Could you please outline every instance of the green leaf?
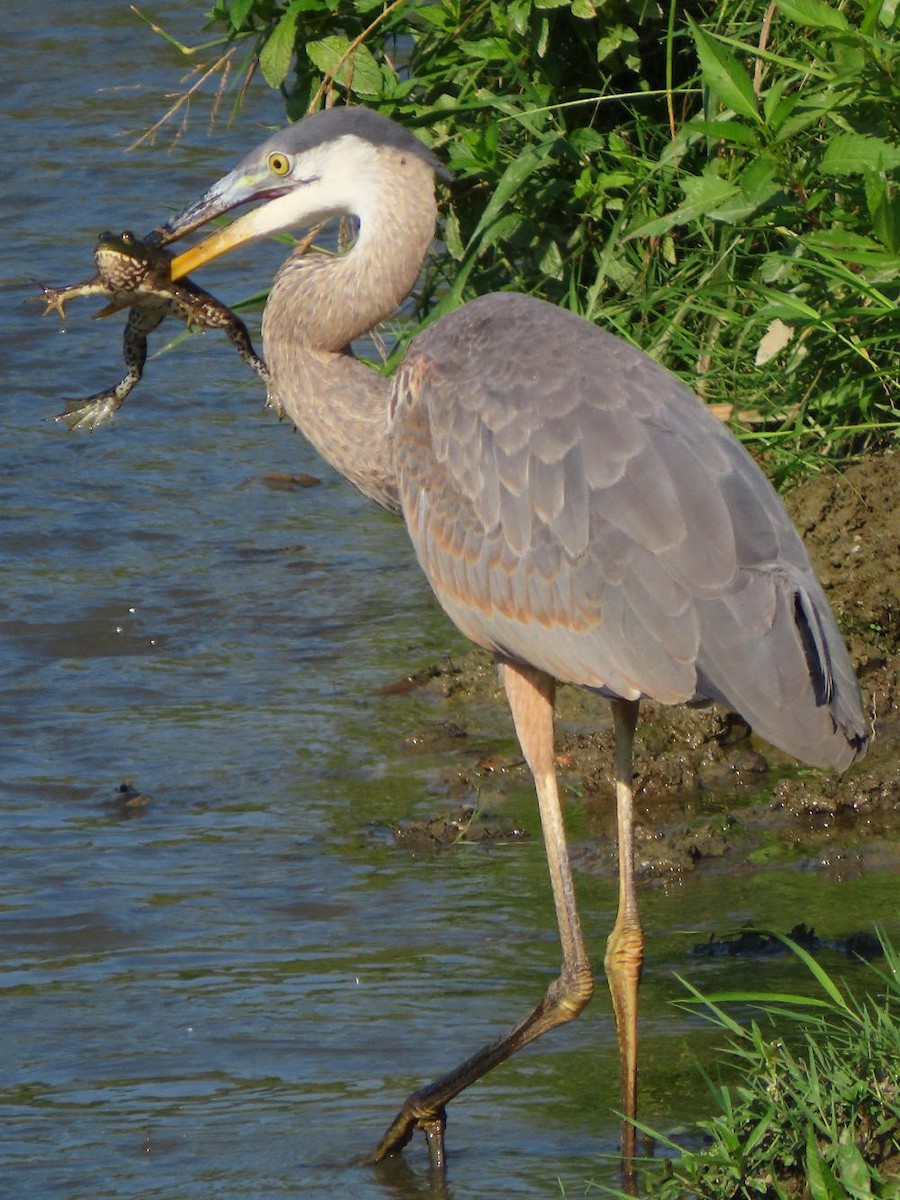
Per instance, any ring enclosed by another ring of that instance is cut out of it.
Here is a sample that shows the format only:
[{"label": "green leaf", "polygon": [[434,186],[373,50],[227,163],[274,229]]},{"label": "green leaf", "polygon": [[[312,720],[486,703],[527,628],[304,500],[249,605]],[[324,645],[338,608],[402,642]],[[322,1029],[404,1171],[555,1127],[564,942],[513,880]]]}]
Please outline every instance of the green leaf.
[{"label": "green leaf", "polygon": [[777,8],[790,20],[804,26],[819,29],[847,30],[849,26],[844,14],[827,3],[823,0],[776,0]]},{"label": "green leaf", "polygon": [[872,208],[871,212],[874,232],[878,238],[888,250],[895,254],[900,250],[900,193],[892,194],[886,187],[880,198]]},{"label": "green leaf", "polygon": [[689,22],[699,58],[704,83],[723,103],[737,114],[758,121],[760,120],[757,101],[750,77],[746,70],[729,51],[692,22]]},{"label": "green leaf", "polygon": [[689,134],[697,133],[714,140],[754,149],[759,143],[759,136],[758,131],[750,127],[744,122],[736,120],[709,120],[698,117],[690,120],[683,128]]},{"label": "green leaf", "polygon": [[802,245],[817,252],[824,252],[833,256],[839,260],[857,265],[867,265],[876,266],[889,265],[894,269],[900,268],[900,264],[893,258],[888,260],[879,242],[865,235],[838,228],[813,230],[800,235],[798,239]]},{"label": "green leaf", "polygon": [[260,67],[267,83],[273,88],[279,88],[284,81],[293,57],[296,30],[299,14],[296,9],[290,8],[283,15],[260,51],[259,58]]},{"label": "green leaf", "polygon": [[710,215],[715,220],[730,223],[742,221],[768,202],[781,191],[781,186],[777,179],[777,165],[770,155],[762,154],[750,162],[739,175],[738,180],[740,190],[738,195],[718,207]]},{"label": "green leaf", "polygon": [[[766,299],[767,303],[757,310],[756,316],[764,320],[770,317],[779,317],[789,323],[794,320],[806,321],[814,325],[820,324],[822,318],[818,310],[812,307],[790,292],[780,291],[758,283],[753,285],[752,290]],[[831,1008],[827,1001],[804,997],[796,997],[797,1002],[820,1008]],[[791,997],[785,997],[789,1002]]]},{"label": "green leaf", "polygon": [[596,50],[596,56],[598,63],[602,63],[613,54],[621,52],[625,46],[636,41],[636,33],[626,25],[620,23],[613,25],[605,26],[606,34],[598,39]]},{"label": "green leaf", "polygon": [[873,1196],[870,1172],[858,1147],[851,1140],[842,1140],[835,1148],[834,1163],[842,1184],[853,1200],[868,1200]]},{"label": "green leaf", "polygon": [[498,239],[499,231],[507,227],[508,207],[523,184],[533,173],[544,165],[556,150],[556,138],[529,148],[509,164],[498,181],[467,244],[452,286],[432,309],[428,318],[429,322],[458,306],[461,301],[465,284],[483,249]]},{"label": "green leaf", "polygon": [[829,143],[821,160],[820,172],[838,175],[849,175],[872,171],[892,171],[900,166],[900,147],[876,136],[856,133],[841,133],[834,136]]},{"label": "green leaf", "polygon": [[254,6],[254,0],[232,0],[232,2],[228,7],[228,15],[233,29],[238,30],[242,27],[248,15]]},{"label": "green leaf", "polygon": [[846,1193],[836,1180],[832,1171],[823,1159],[815,1138],[814,1130],[811,1126],[808,1131],[806,1154],[806,1173],[812,1200],[847,1200]]},{"label": "green leaf", "polygon": [[528,29],[532,6],[530,0],[513,0],[513,2],[507,5],[506,14],[515,32],[520,36],[524,36]]},{"label": "green leaf", "polygon": [[559,247],[555,241],[550,240],[541,254],[539,261],[539,269],[550,278],[561,279],[563,274],[563,258]]},{"label": "green leaf", "polygon": [[707,170],[700,176],[686,176],[681,184],[686,199],[677,209],[632,229],[627,234],[627,238],[659,236],[677,225],[687,224],[700,217],[714,215],[716,209],[738,194],[740,189],[734,184],[722,179],[711,170]]},{"label": "green leaf", "polygon": [[761,96],[765,121],[777,131],[778,126],[790,112],[797,102],[796,95],[790,96],[785,104],[784,94],[788,81],[786,75],[775,79],[763,92]]},{"label": "green leaf", "polygon": [[808,951],[789,937],[775,931],[775,936],[795,954],[804,964],[837,1008],[849,1013],[851,1010],[843,994],[824,968],[818,963]]},{"label": "green leaf", "polygon": [[[718,1004],[725,1003],[755,1004],[760,1007],[785,1006],[796,1007],[801,1009],[810,1008],[832,1009],[834,1007],[828,1001],[798,993],[759,992],[750,990],[733,991],[697,994],[702,1003],[714,1002]],[[790,303],[792,297],[770,292],[770,290],[759,287],[755,289],[763,294],[773,294],[778,299],[786,298]],[[817,315],[808,306],[800,308],[795,304],[793,309],[811,317]]]},{"label": "green leaf", "polygon": [[542,16],[539,31],[535,46],[538,57],[543,58],[547,51],[549,44],[549,22],[547,16]]},{"label": "green leaf", "polygon": [[597,131],[589,127],[580,127],[572,130],[567,139],[569,144],[576,153],[586,155],[592,154],[602,151],[604,144],[604,139]]},{"label": "green leaf", "polygon": [[350,52],[350,40],[345,36],[334,35],[305,44],[306,51],[309,58],[319,69],[355,94],[366,97],[380,97],[383,87],[383,80],[381,71],[373,55],[364,44],[359,44]]},{"label": "green leaf", "polygon": [[460,46],[466,55],[476,60],[507,62],[509,55],[509,43],[501,37],[484,37],[473,40],[460,40]]},{"label": "green leaf", "polygon": [[457,261],[462,260],[464,249],[461,237],[457,212],[451,208],[448,212],[442,228],[443,239],[452,258]]}]

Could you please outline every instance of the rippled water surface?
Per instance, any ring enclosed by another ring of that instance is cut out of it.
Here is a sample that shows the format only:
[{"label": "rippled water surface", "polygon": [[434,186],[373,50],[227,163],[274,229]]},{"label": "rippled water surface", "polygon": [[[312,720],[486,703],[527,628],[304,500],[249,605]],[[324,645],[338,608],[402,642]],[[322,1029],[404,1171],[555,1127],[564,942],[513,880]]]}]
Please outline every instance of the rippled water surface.
[{"label": "rippled water surface", "polygon": [[[120,5],[14,5],[4,33],[2,92],[6,144],[0,548],[3,574],[0,800],[0,1196],[37,1198],[430,1196],[422,1145],[384,1173],[346,1165],[378,1137],[407,1090],[519,1018],[550,979],[559,959],[536,819],[527,790],[512,802],[534,839],[499,848],[464,847],[431,859],[396,849],[384,831],[396,820],[440,808],[439,756],[401,754],[402,734],[442,717],[438,701],[376,694],[379,687],[462,646],[419,579],[402,527],[366,504],[322,465],[302,440],[262,411],[260,389],[224,340],[210,333],[150,363],[146,378],[111,428],[78,437],[47,421],[66,398],[112,384],[120,368],[118,328],[73,304],[65,333],[24,296],[90,275],[93,238],[104,227],[146,230],[203,188],[283,116],[277,98],[258,87],[233,126],[208,130],[200,102],[180,143],[127,144],[162,114],[191,67]],[[605,995],[582,1020],[487,1079],[453,1108],[449,1133],[452,1197],[555,1196],[561,1177],[572,1195],[590,1178],[611,1180],[617,1133],[615,1043]],[[743,921],[821,920],[839,902],[845,929],[883,912],[890,886],[876,875],[829,887],[798,871],[648,889],[642,906],[649,933],[643,1028],[646,1111],[671,1125],[703,1109],[691,1055],[704,1052],[706,1029],[671,1009],[674,968],[711,987],[735,982],[733,965],[684,963],[687,948],[707,931]],[[210,285],[233,301],[262,287],[279,251],[267,248],[209,273]],[[598,961],[615,902],[610,880],[580,879],[585,923]],[[152,14],[187,41],[199,42],[202,6],[164,2]],[[125,779],[152,801],[134,816],[109,802]],[[272,472],[313,473],[322,486],[282,490],[265,478]],[[509,737],[502,712],[490,719]]]}]

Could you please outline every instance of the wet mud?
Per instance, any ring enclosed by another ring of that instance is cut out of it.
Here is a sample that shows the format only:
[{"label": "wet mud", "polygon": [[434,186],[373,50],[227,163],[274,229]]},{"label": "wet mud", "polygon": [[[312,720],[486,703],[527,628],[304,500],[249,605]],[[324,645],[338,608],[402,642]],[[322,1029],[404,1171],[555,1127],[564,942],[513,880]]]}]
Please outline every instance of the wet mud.
[{"label": "wet mud", "polygon": [[400,823],[393,831],[394,840],[398,846],[419,852],[445,849],[463,843],[505,843],[527,839],[528,833],[504,814],[496,815],[481,812],[475,804],[465,804],[458,808],[440,813],[433,817],[425,819],[414,819]]},{"label": "wet mud", "polygon": [[[635,751],[636,867],[643,878],[662,878],[697,869],[741,870],[805,858],[837,879],[870,868],[900,869],[900,506],[900,455],[886,451],[845,469],[802,481],[784,500],[804,540],[848,644],[876,734],[867,757],[842,775],[805,767],[754,736],[742,718],[716,706],[697,708],[642,703]],[[405,733],[401,749],[408,753],[441,751],[453,764],[442,771],[441,788],[457,807],[406,823],[394,832],[399,846],[438,849],[456,846],[472,803],[479,812],[479,839],[510,836],[502,817],[505,789],[528,779],[528,769],[515,749],[498,751],[496,745],[509,747],[504,700],[490,655],[475,650],[381,689],[384,696],[412,691],[435,694],[442,712],[432,726]],[[587,832],[572,849],[575,863],[585,870],[607,873],[616,871],[612,731],[606,703],[582,689],[561,685],[558,694],[557,765],[567,802],[583,806]]]}]

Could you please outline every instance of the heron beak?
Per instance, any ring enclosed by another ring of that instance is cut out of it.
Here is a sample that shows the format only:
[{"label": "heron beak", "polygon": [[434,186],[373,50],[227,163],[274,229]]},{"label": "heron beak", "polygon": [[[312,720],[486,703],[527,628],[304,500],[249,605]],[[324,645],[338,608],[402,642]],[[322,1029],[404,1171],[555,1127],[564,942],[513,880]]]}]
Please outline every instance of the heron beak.
[{"label": "heron beak", "polygon": [[171,276],[173,280],[182,278],[206,263],[243,244],[260,236],[259,223],[257,212],[253,211],[243,215],[231,224],[214,232],[202,241],[174,258],[171,264]]},{"label": "heron beak", "polygon": [[291,190],[291,183],[273,184],[270,173],[254,166],[242,165],[210,187],[201,197],[158,229],[163,244],[167,245],[209,222],[243,205],[260,201],[267,202],[243,215],[227,227],[218,230],[192,248],[172,260],[172,280],[181,278],[205,263],[248,241],[264,236],[269,231],[262,216],[269,204]]}]

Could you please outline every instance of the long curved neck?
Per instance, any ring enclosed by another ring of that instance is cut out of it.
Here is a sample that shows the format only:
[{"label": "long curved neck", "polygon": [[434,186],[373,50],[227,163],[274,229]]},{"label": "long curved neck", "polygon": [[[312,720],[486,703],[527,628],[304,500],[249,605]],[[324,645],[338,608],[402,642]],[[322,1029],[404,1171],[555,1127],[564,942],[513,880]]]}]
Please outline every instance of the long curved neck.
[{"label": "long curved neck", "polygon": [[432,169],[423,161],[387,150],[379,158],[377,176],[365,178],[366,202],[361,206],[359,235],[353,248],[342,257],[294,254],[279,269],[266,306],[263,323],[264,355],[272,377],[272,391],[290,419],[329,463],[366,495],[388,508],[400,510],[385,418],[391,383],[348,353],[349,344],[393,312],[414,287],[435,230],[436,206]]}]

